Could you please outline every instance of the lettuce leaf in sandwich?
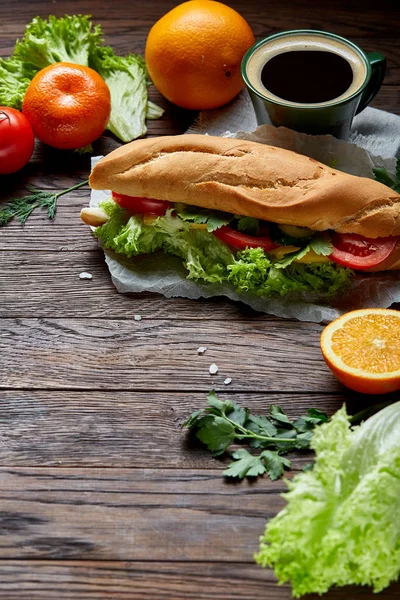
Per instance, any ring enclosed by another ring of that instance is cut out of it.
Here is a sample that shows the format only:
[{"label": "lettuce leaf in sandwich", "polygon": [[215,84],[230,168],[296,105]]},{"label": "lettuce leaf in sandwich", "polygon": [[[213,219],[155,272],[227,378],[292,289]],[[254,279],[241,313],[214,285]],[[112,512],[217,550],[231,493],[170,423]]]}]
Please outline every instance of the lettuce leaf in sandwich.
[{"label": "lettuce leaf in sandwich", "polygon": [[[132,215],[110,198],[100,203],[99,208],[109,216],[107,222],[95,229],[94,234],[104,247],[128,258],[158,252],[179,257],[187,270],[187,277],[197,282],[231,284],[237,292],[269,297],[286,295],[290,293],[316,293],[330,297],[349,286],[352,278],[353,272],[332,262],[296,263],[296,256],[300,259],[314,246],[318,251],[318,235],[313,244],[307,237],[301,249],[280,258],[266,252],[260,247],[236,251],[214,235],[217,226],[231,221],[240,222],[234,215],[205,210],[198,212],[197,207],[185,207],[182,219],[179,210],[168,209],[165,216],[159,216],[147,224],[145,215]],[[329,250],[329,245],[319,242],[321,256]],[[252,219],[249,225],[253,229],[260,226],[258,220]],[[203,228],[195,227],[204,224]],[[289,243],[288,248],[294,247]]]}]

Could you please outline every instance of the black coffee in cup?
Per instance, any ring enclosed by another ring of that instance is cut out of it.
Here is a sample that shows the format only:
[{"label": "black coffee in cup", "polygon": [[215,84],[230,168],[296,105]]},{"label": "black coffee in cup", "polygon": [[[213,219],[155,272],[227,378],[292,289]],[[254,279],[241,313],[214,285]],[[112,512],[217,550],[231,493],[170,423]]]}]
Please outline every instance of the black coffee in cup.
[{"label": "black coffee in cup", "polygon": [[333,39],[309,32],[310,33],[272,38],[270,43],[260,46],[249,59],[247,65],[247,77],[256,90],[267,98],[292,104],[324,104],[351,96],[360,88],[365,80],[367,72],[365,62],[357,50],[337,39]]},{"label": "black coffee in cup", "polygon": [[294,50],[276,54],[266,62],[261,72],[261,81],[265,88],[277,96],[287,101],[299,103],[320,103],[332,100],[344,94],[350,87],[353,81],[353,70],[348,60],[340,55],[326,50]]}]

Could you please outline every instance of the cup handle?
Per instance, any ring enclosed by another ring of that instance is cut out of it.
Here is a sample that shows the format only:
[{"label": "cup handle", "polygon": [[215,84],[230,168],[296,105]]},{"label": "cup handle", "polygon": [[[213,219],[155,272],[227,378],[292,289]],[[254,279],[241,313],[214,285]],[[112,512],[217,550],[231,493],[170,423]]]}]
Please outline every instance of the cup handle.
[{"label": "cup handle", "polygon": [[386,67],[386,58],[378,52],[371,52],[366,55],[371,67],[371,77],[362,95],[356,114],[359,114],[374,98],[380,89],[385,75]]}]

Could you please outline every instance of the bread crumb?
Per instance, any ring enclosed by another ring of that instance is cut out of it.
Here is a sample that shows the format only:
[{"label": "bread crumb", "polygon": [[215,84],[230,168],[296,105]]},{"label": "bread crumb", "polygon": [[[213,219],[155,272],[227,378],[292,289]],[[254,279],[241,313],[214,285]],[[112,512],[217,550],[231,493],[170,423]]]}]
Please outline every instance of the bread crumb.
[{"label": "bread crumb", "polygon": [[214,363],[210,365],[209,369],[209,373],[212,375],[216,374],[218,371],[218,366]]},{"label": "bread crumb", "polygon": [[86,279],[91,280],[93,277],[91,273],[86,272],[82,272],[79,274],[79,278],[82,279]]}]

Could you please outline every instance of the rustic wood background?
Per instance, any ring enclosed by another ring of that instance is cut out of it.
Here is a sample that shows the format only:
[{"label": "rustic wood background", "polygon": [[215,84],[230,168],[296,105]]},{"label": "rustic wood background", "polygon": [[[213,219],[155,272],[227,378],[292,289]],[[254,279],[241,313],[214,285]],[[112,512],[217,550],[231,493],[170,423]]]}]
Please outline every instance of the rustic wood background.
[{"label": "rustic wood background", "polygon": [[[205,404],[206,393],[212,388],[260,413],[272,403],[280,404],[293,416],[315,405],[331,414],[347,401],[351,411],[378,400],[344,391],[325,367],[319,348],[321,325],[278,319],[219,298],[207,301],[171,300],[147,293],[130,297],[118,295],[112,284],[100,250],[79,218],[80,208],[88,203],[89,190],[85,188],[60,198],[57,218],[52,224],[39,212],[29,219],[24,229],[13,223],[0,231],[0,597],[9,600],[62,598],[75,600],[136,599],[290,600],[290,586],[277,587],[272,572],[255,566],[252,559],[266,520],[282,508],[285,483],[261,478],[255,482],[227,483],[222,476],[224,461],[214,459],[198,445],[189,442],[179,427],[191,412]],[[269,0],[226,0],[228,4],[240,11],[252,26],[257,39],[282,30],[298,28],[324,29],[351,38],[367,51],[378,50],[387,56],[388,68],[384,86],[372,105],[400,115],[400,10],[398,0]],[[167,0],[20,0],[12,2],[0,0],[0,56],[8,56],[34,15],[90,14],[103,28],[107,41],[118,53],[143,51],[150,25],[177,3]],[[60,190],[87,178],[90,158],[52,150],[38,143],[33,160],[21,173],[1,178],[1,202],[24,193],[28,183],[44,189]],[[149,123],[149,136],[184,132],[197,114],[170,106],[152,87],[150,97],[166,109],[162,119]],[[327,600],[371,600],[376,597],[367,588],[335,590],[326,595]],[[112,136],[105,136],[95,144],[95,153],[105,153],[119,144]],[[394,584],[380,595],[387,600],[399,599],[400,584]],[[299,455],[293,459],[293,471],[299,470],[309,458]],[[79,280],[80,271],[91,271],[94,280]],[[210,377],[208,366],[216,361],[220,373]],[[207,352],[199,357],[197,347],[207,345]],[[229,388],[222,384],[226,376],[233,377]],[[142,321],[133,321],[134,314],[142,315]]]}]

